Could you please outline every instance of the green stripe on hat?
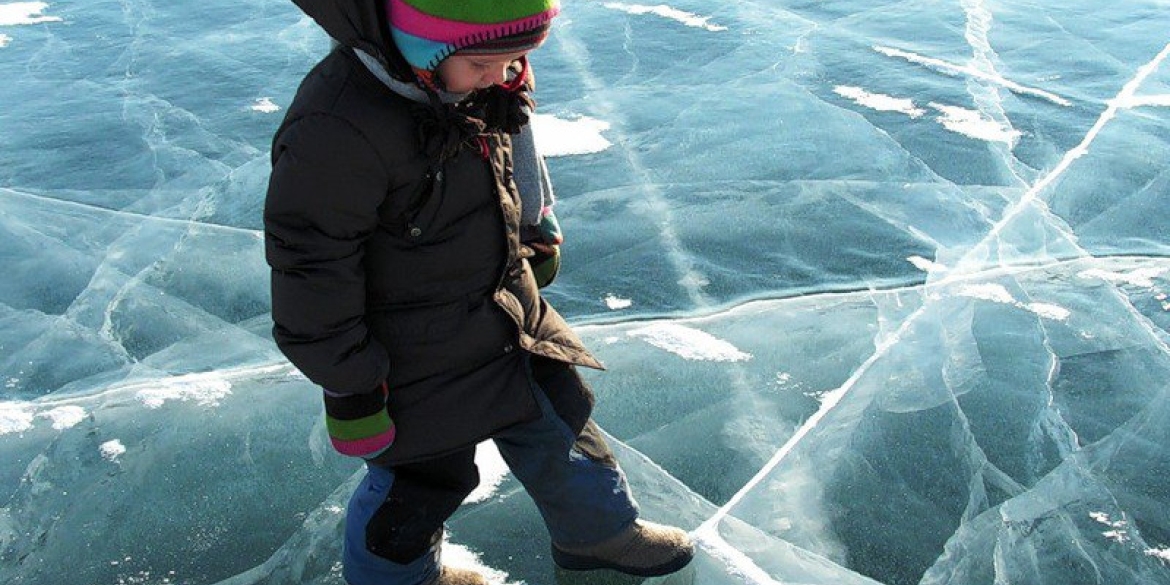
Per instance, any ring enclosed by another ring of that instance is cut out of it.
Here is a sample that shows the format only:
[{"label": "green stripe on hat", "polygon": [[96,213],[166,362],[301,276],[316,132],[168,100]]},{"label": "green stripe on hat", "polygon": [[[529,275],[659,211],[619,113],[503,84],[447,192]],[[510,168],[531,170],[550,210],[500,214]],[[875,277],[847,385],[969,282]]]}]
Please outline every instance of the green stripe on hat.
[{"label": "green stripe on hat", "polygon": [[531,17],[554,8],[558,5],[558,0],[403,0],[408,4],[425,13],[440,18],[478,24],[492,24]]}]

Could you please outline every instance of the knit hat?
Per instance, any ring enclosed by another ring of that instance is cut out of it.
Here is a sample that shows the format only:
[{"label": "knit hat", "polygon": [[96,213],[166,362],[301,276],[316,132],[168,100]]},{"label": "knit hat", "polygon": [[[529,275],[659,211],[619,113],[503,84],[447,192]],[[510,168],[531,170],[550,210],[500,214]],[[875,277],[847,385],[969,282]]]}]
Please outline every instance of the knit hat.
[{"label": "knit hat", "polygon": [[559,13],[559,0],[386,0],[386,10],[393,40],[409,64],[417,71],[432,72],[449,56],[460,51],[470,54],[493,54],[517,52],[536,48],[547,36],[551,19]]}]

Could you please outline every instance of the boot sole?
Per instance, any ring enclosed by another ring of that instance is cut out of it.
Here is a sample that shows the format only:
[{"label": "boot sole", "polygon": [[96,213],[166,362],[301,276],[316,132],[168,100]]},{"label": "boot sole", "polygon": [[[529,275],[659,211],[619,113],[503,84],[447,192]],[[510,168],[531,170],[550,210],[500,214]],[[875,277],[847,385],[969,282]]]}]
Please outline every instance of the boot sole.
[{"label": "boot sole", "polygon": [[650,567],[633,567],[621,565],[593,557],[579,556],[564,552],[553,546],[552,551],[552,557],[554,562],[563,569],[571,571],[582,571],[606,569],[641,577],[651,577],[667,575],[678,571],[687,566],[694,557],[693,549],[684,555],[676,557],[666,563]]}]

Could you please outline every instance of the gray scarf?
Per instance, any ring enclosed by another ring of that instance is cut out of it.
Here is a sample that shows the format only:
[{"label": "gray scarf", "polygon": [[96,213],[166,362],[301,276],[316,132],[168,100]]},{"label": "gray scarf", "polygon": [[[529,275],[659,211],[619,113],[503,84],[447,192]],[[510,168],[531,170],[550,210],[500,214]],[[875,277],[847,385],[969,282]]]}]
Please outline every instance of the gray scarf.
[{"label": "gray scarf", "polygon": [[[541,219],[541,210],[554,204],[555,198],[545,162],[536,147],[531,123],[523,126],[519,134],[512,137],[513,177],[521,199],[521,224],[528,226],[537,226]],[[426,92],[414,84],[400,81],[391,77],[383,65],[374,57],[358,49],[354,49],[355,54],[373,75],[394,92],[413,101],[426,104],[428,100]],[[457,103],[468,95],[446,92],[438,92],[442,103]]]}]

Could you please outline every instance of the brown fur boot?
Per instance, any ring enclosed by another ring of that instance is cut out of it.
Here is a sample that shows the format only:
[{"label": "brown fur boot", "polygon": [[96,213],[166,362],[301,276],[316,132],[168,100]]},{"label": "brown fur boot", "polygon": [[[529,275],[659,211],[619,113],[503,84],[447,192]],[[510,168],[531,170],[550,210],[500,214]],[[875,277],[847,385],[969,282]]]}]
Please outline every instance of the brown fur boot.
[{"label": "brown fur boot", "polygon": [[664,575],[678,571],[690,562],[694,554],[694,546],[688,534],[681,529],[638,520],[632,526],[615,536],[596,544],[582,547],[564,547],[554,544],[551,551],[555,563],[564,569],[575,570],[610,569],[629,574],[646,577]]},{"label": "brown fur boot", "polygon": [[436,579],[426,585],[489,585],[487,580],[479,573],[471,570],[442,566],[439,574]]}]

